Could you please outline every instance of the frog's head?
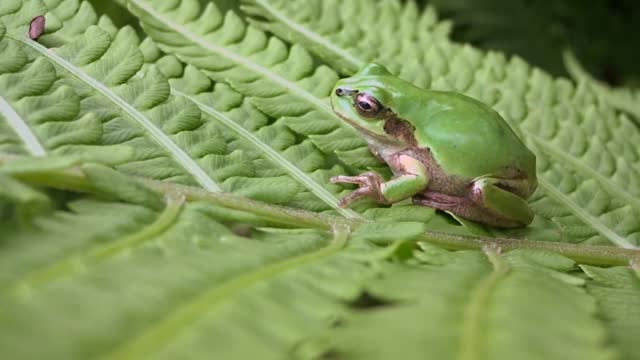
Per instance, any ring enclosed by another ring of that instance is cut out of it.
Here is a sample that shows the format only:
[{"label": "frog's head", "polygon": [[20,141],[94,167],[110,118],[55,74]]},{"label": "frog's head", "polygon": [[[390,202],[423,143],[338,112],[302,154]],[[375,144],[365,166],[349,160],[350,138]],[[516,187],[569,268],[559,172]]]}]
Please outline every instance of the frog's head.
[{"label": "frog's head", "polygon": [[383,66],[376,64],[369,64],[352,77],[339,80],[332,91],[331,101],[334,112],[343,120],[358,130],[369,143],[400,144],[399,139],[385,131],[385,123],[391,118],[396,117],[393,111],[394,101],[398,96],[402,96],[401,91],[396,91],[396,83],[401,80],[393,75]]}]

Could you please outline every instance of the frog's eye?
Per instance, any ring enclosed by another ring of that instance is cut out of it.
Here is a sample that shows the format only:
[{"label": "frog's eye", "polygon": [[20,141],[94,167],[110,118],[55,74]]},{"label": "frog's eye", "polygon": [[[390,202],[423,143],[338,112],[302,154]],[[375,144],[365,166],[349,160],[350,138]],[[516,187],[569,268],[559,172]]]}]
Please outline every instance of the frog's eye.
[{"label": "frog's eye", "polygon": [[364,93],[361,93],[356,96],[355,101],[355,106],[357,110],[362,116],[369,117],[375,117],[380,111],[383,107],[375,98],[368,94]]}]

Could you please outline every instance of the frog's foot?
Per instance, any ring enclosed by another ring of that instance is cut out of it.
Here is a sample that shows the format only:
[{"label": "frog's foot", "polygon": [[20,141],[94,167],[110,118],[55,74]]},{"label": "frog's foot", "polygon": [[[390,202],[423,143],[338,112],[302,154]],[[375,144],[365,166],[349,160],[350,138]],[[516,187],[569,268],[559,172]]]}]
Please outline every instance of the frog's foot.
[{"label": "frog's foot", "polygon": [[382,178],[376,173],[371,171],[357,176],[335,176],[330,179],[331,183],[347,183],[358,184],[359,188],[343,198],[337,203],[341,207],[347,207],[352,202],[360,198],[368,196],[380,203],[386,204],[387,202],[381,192],[381,188]]}]

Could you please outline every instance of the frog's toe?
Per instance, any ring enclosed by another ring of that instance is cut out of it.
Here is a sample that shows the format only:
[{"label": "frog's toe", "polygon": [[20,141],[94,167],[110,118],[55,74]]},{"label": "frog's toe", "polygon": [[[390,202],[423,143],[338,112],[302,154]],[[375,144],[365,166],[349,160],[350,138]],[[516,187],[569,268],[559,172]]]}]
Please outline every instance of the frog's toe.
[{"label": "frog's toe", "polygon": [[362,185],[373,185],[380,184],[381,180],[379,175],[373,172],[367,172],[360,175],[354,176],[345,176],[343,175],[331,177],[330,180],[331,183],[348,183]]},{"label": "frog's toe", "polygon": [[371,190],[368,186],[364,186],[352,192],[348,195],[339,200],[338,205],[343,208],[347,207],[354,201],[363,197],[370,196],[371,194]]},{"label": "frog's toe", "polygon": [[330,178],[330,182],[334,184],[341,183],[357,183],[352,179],[355,177],[349,176],[340,175],[338,176],[334,176]]}]

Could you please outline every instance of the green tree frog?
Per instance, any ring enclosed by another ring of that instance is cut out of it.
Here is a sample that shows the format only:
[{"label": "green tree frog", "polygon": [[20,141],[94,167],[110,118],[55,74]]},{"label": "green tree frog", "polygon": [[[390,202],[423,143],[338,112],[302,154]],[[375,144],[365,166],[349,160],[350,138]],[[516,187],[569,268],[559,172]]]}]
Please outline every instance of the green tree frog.
[{"label": "green tree frog", "polygon": [[339,201],[339,206],[346,207],[354,200],[367,196],[382,204],[391,204],[411,197],[413,203],[450,212],[464,218],[492,226],[509,228],[525,226],[531,223],[534,215],[526,202],[537,187],[535,156],[522,142],[503,118],[488,105],[459,93],[421,89],[393,75],[381,65],[369,64],[352,77],[338,81],[332,92],[331,103],[334,111],[341,119],[356,129],[365,140],[374,156],[388,165],[394,174],[392,179],[384,181],[379,174],[371,171],[357,176],[336,176],[331,178],[332,183],[355,183],[360,187]]}]

